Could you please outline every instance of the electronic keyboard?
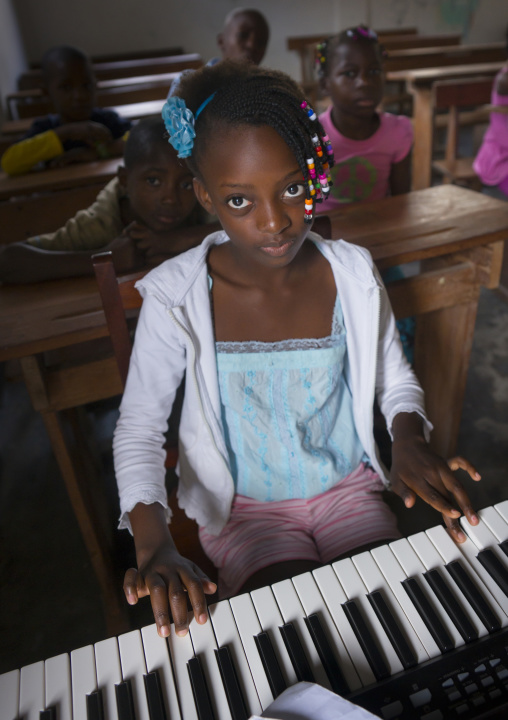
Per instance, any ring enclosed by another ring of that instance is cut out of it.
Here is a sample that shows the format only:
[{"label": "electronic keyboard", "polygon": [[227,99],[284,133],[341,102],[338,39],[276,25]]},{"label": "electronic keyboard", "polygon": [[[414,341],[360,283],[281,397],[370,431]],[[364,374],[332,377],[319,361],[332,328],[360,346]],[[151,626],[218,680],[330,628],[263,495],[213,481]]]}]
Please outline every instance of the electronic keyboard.
[{"label": "electronic keyboard", "polygon": [[319,683],[386,720],[436,720],[508,717],[508,500],[479,511],[480,523],[475,527],[460,519],[468,540],[458,546],[441,525],[261,589],[210,605],[208,622],[199,626],[192,618],[187,636],[161,639],[152,625],[0,675],[0,720],[246,720],[253,714],[261,714],[286,687],[303,680]]}]

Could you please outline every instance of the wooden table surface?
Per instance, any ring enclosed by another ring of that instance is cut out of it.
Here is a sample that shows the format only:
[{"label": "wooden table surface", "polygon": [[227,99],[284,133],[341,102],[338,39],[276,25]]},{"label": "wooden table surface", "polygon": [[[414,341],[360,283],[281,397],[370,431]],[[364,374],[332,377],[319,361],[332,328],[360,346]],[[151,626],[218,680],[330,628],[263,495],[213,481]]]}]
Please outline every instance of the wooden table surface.
[{"label": "wooden table surface", "polygon": [[115,176],[118,168],[122,163],[122,157],[118,157],[87,163],[78,163],[59,168],[36,171],[17,176],[9,176],[0,171],[0,201],[9,199],[11,197],[29,195],[33,193],[65,189],[101,183],[105,184]]},{"label": "wooden table surface", "polygon": [[[368,203],[349,205],[330,214],[333,237],[346,239],[369,248],[380,268],[384,267],[444,255],[480,245],[492,243],[508,238],[508,206],[501,201],[452,185],[444,185]],[[95,278],[75,278],[28,285],[5,285],[0,287],[0,361],[68,345],[107,335]]]},{"label": "wooden table surface", "polygon": [[431,180],[431,171],[434,117],[432,98],[432,89],[433,83],[439,81],[481,76],[490,76],[494,77],[504,64],[503,62],[494,62],[466,65],[458,65],[446,67],[426,68],[391,72],[387,73],[387,81],[404,81],[408,92],[412,94],[413,102],[414,140],[412,166],[412,190],[419,190],[429,187]]}]

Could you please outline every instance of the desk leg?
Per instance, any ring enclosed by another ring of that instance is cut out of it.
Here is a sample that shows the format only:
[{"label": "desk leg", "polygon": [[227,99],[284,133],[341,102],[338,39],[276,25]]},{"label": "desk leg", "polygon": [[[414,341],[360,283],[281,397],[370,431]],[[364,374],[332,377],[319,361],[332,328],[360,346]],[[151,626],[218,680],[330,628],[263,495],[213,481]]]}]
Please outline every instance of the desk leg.
[{"label": "desk leg", "polygon": [[425,403],[428,416],[434,426],[431,438],[431,447],[442,457],[447,458],[455,454],[462,410],[467,373],[474,332],[480,286],[476,286],[476,298],[468,302],[421,315],[417,319],[415,346],[415,370],[425,392]]},{"label": "desk leg", "polygon": [[412,157],[412,190],[418,190],[430,187],[431,181],[431,169],[433,134],[433,114],[431,96],[431,89],[411,86],[410,90],[413,96],[414,143]]},{"label": "desk leg", "polygon": [[24,378],[35,409],[41,413],[51,444],[56,459],[89,556],[100,587],[104,608],[108,634],[115,635],[128,630],[127,609],[120,600],[120,584],[112,562],[111,543],[104,529],[103,514],[100,509],[101,499],[94,490],[93,465],[90,457],[85,457],[81,451],[85,445],[76,437],[72,438],[71,428],[64,427],[63,418],[64,413],[53,411],[49,406],[44,407],[45,390],[37,358],[29,357],[21,359]]}]

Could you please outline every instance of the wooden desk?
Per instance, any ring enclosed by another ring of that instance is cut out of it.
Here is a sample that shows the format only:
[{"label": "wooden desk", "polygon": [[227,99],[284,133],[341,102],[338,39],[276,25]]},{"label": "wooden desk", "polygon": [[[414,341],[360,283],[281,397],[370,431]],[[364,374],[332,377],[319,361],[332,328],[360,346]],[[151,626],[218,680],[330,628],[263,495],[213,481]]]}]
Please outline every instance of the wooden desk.
[{"label": "wooden desk", "polygon": [[[389,293],[396,316],[417,315],[415,367],[426,393],[427,410],[435,428],[432,441],[437,451],[448,457],[455,449],[480,286],[495,287],[498,283],[503,241],[508,235],[508,214],[506,203],[449,184],[370,203],[349,205],[331,214],[332,236],[349,240],[369,248],[380,268],[416,260],[435,264],[421,274],[390,284]],[[30,285],[0,287],[0,361],[18,358],[34,407],[41,412],[89,553],[106,599],[112,627],[117,617],[111,578],[100,549],[104,547],[99,525],[94,519],[100,511],[90,503],[89,476],[84,478],[65,439],[62,426],[66,413],[76,406],[118,394],[122,388],[115,362],[108,355],[65,367],[48,367],[43,354],[108,336],[95,278],[77,278]],[[72,437],[79,446],[79,433]]]},{"label": "wooden desk", "polygon": [[7,200],[11,197],[28,195],[38,192],[66,189],[88,185],[104,185],[116,175],[118,167],[122,164],[122,158],[118,157],[89,163],[76,163],[63,168],[59,168],[37,171],[33,171],[23,175],[11,177],[0,171],[0,201]]},{"label": "wooden desk", "polygon": [[387,81],[405,81],[407,91],[413,95],[413,102],[414,140],[412,170],[412,190],[419,190],[429,187],[431,180],[431,168],[434,113],[432,101],[432,85],[437,81],[479,76],[490,76],[494,77],[504,64],[503,62],[495,62],[470,65],[460,65],[443,68],[430,68],[387,73]]},{"label": "wooden desk", "polygon": [[437,47],[397,49],[389,49],[384,64],[386,72],[424,68],[441,68],[459,65],[499,62],[506,62],[506,43],[492,43],[491,44],[465,45]]}]

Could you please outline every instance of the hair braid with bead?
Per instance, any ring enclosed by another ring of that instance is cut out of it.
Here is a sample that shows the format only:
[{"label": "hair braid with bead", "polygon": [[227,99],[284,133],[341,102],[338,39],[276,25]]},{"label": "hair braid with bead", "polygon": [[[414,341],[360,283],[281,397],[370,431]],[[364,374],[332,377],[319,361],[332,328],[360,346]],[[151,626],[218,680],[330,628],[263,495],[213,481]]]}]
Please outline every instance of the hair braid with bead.
[{"label": "hair braid with bead", "polygon": [[330,184],[329,169],[334,163],[331,145],[316,115],[307,104],[300,88],[291,78],[283,73],[232,61],[222,61],[216,65],[204,68],[183,77],[176,94],[195,115],[195,139],[192,154],[187,161],[192,172],[198,175],[200,158],[206,149],[207,139],[213,131],[224,131],[224,125],[239,126],[243,125],[270,126],[280,135],[294,154],[302,173],[305,183],[305,220],[311,222],[315,201],[320,202],[328,195]]}]

